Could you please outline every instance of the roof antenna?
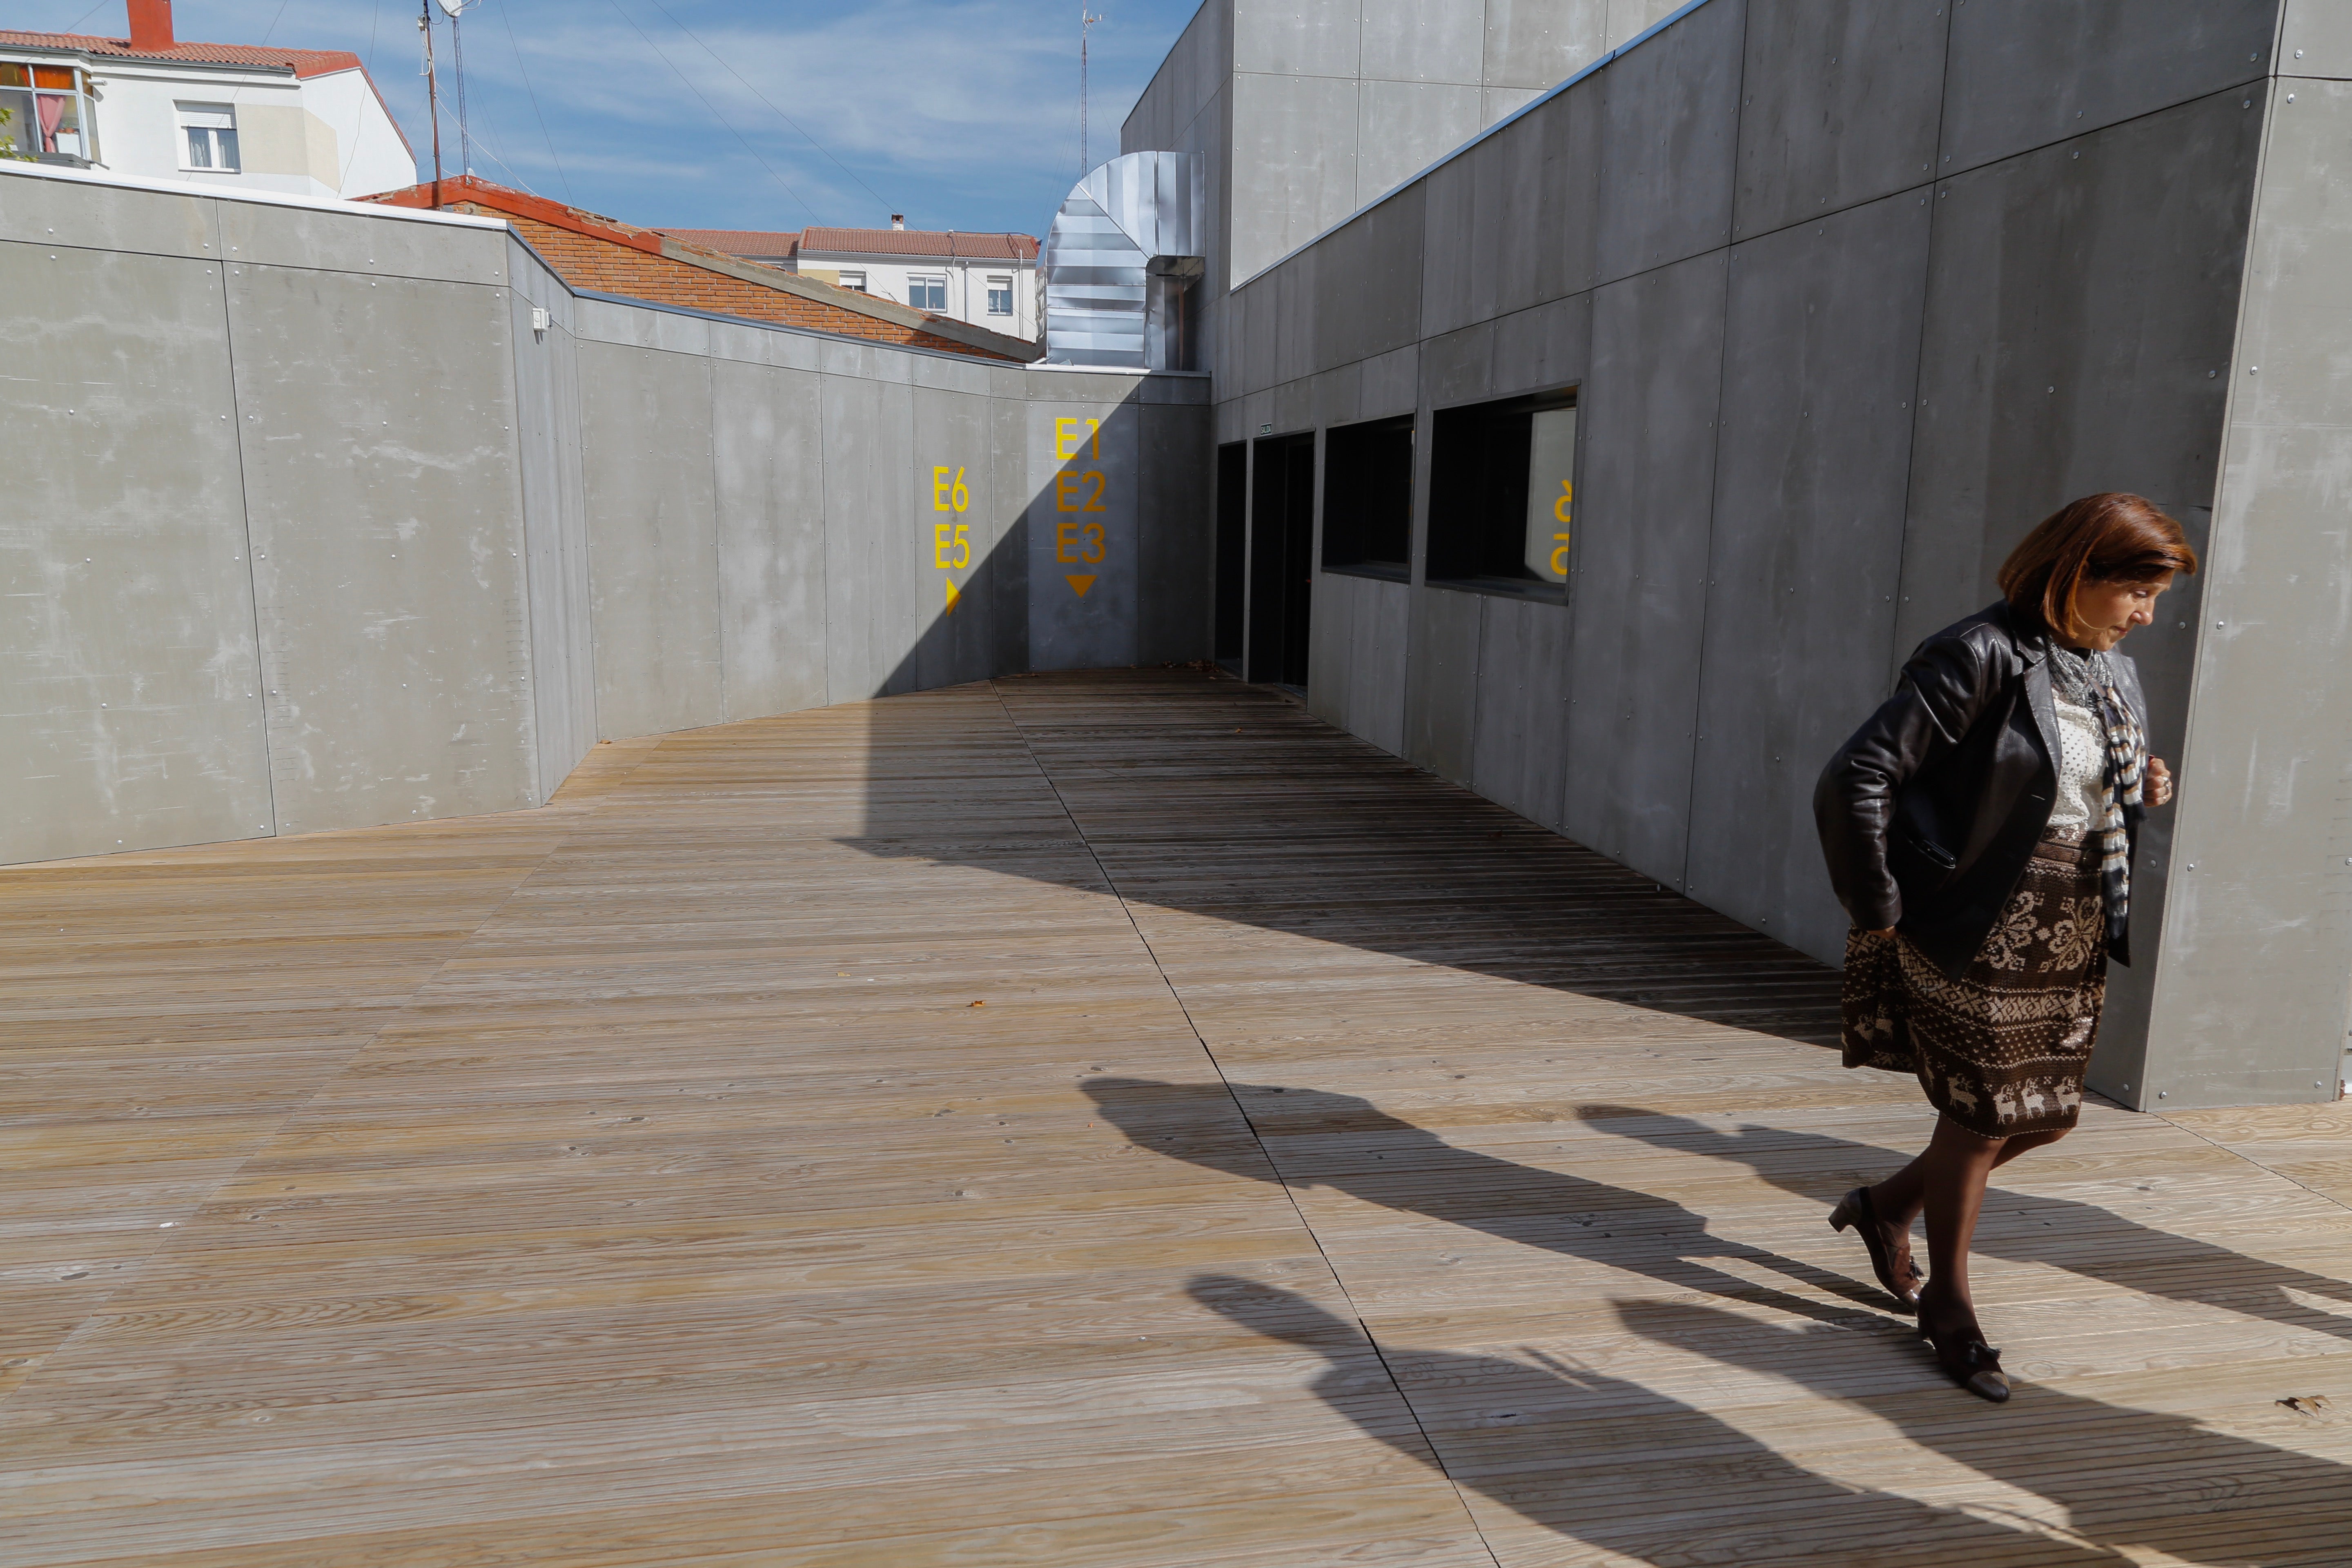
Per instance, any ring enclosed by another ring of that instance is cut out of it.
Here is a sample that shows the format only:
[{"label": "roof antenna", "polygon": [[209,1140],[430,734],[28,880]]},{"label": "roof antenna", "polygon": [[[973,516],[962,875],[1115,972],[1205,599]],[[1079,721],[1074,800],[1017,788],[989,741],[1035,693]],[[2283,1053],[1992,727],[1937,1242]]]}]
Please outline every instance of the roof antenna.
[{"label": "roof antenna", "polygon": [[481,0],[438,0],[439,6],[450,18],[453,52],[453,68],[457,76],[457,111],[459,123],[461,175],[471,176],[470,142],[463,63],[460,17],[465,11],[478,4]]},{"label": "roof antenna", "polygon": [[1088,153],[1088,84],[1089,53],[1088,41],[1091,26],[1104,19],[1101,16],[1090,13],[1082,4],[1081,16],[1080,149],[1079,178],[1082,182],[1092,170]]},{"label": "roof antenna", "polygon": [[439,132],[436,75],[433,42],[432,21],[432,0],[420,0],[420,30],[424,36],[424,71],[428,80],[428,100],[432,127],[434,173],[433,183],[433,208],[437,211],[442,205],[442,163]]}]

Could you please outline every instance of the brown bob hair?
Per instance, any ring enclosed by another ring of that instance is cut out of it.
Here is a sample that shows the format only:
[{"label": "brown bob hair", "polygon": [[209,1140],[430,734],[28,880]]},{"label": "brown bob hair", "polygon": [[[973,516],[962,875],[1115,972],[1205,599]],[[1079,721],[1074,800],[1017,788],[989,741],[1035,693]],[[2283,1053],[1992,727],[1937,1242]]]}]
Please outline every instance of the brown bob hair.
[{"label": "brown bob hair", "polygon": [[2071,634],[2076,622],[2076,597],[2084,582],[2149,582],[2170,572],[2196,573],[2199,562],[2179,524],[2143,496],[2104,491],[2074,500],[2043,521],[2012,550],[1998,573],[1997,584],[2011,606],[2036,614],[2050,629],[2063,637]]}]

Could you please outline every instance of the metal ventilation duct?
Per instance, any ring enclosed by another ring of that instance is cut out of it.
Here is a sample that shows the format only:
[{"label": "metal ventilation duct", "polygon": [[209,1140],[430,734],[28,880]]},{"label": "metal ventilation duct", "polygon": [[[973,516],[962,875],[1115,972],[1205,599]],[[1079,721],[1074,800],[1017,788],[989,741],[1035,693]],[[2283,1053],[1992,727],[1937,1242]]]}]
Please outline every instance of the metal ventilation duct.
[{"label": "metal ventilation duct", "polygon": [[1153,369],[1191,369],[1194,321],[1206,239],[1197,154],[1147,151],[1125,155],[1097,167],[1070,192],[1051,226],[1042,257],[1045,278],[1045,363]]}]

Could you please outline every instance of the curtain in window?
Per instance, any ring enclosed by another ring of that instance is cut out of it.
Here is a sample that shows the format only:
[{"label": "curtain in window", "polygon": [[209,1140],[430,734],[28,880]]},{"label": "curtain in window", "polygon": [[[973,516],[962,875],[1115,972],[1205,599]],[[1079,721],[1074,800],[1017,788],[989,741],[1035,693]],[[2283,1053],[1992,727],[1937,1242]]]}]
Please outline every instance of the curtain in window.
[{"label": "curtain in window", "polygon": [[37,94],[37,111],[40,132],[41,152],[51,153],[58,153],[57,133],[65,115],[68,100],[59,95]]}]

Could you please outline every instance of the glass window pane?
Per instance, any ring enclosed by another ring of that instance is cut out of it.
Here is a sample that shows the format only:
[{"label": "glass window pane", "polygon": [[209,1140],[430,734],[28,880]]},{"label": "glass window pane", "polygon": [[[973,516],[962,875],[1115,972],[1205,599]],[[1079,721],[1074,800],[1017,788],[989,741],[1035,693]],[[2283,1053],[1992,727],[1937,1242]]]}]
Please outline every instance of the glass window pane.
[{"label": "glass window pane", "polygon": [[22,64],[0,63],[0,87],[24,87],[29,85],[28,68]]},{"label": "glass window pane", "polygon": [[75,86],[73,70],[69,68],[37,66],[34,68],[34,85],[44,88],[71,90]]},{"label": "glass window pane", "polygon": [[217,163],[220,168],[234,171],[241,168],[238,153],[238,132],[232,128],[212,132],[218,156]]},{"label": "glass window pane", "polygon": [[1539,580],[1563,584],[1568,578],[1573,498],[1572,485],[1577,410],[1572,407],[1539,410],[1532,416],[1524,557],[1526,567]]},{"label": "glass window pane", "polygon": [[201,128],[191,127],[185,131],[188,165],[194,168],[210,168],[211,163],[208,132]]}]

